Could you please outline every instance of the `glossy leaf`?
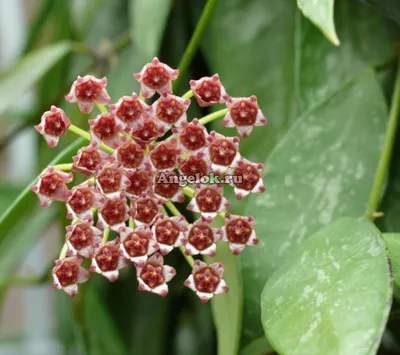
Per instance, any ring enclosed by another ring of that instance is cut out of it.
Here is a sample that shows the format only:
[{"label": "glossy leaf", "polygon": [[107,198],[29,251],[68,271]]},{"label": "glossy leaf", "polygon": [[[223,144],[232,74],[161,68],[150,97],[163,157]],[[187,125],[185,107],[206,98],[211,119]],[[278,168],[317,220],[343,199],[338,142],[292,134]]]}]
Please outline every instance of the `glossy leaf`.
[{"label": "glossy leaf", "polygon": [[241,258],[244,274],[245,324],[245,335],[249,340],[259,335],[259,296],[265,283],[291,250],[298,248],[306,238],[336,218],[346,216],[359,217],[363,215],[368,200],[381,150],[387,117],[387,108],[379,85],[373,72],[367,70],[322,104],[306,113],[297,120],[266,162],[264,178],[266,189],[265,194],[251,195],[245,214],[255,216],[257,234],[261,242],[259,247],[245,248]]},{"label": "glossy leaf", "polygon": [[[229,94],[233,96],[244,96],[257,95],[260,106],[269,120],[268,125],[254,130],[250,138],[241,141],[241,152],[247,159],[264,162],[269,153],[293,122],[300,114],[324,101],[368,65],[375,65],[383,63],[394,55],[394,47],[383,18],[373,10],[356,1],[338,0],[335,16],[336,27],[342,44],[338,47],[332,46],[308,20],[304,19],[293,0],[284,1],[268,0],[218,0],[203,48],[212,72],[218,72]],[[235,129],[221,129],[221,122],[216,122],[212,127],[229,135],[235,135]],[[372,29],[367,37],[366,30]],[[246,202],[240,201],[241,207]]]},{"label": "glossy leaf", "polygon": [[262,322],[265,332],[275,350],[282,354],[310,355],[315,354],[356,354],[360,355],[375,354],[388,317],[392,298],[391,275],[384,242],[379,231],[371,222],[349,218],[344,218],[334,222],[311,237],[295,250],[282,264],[267,283],[261,296]]},{"label": "glossy leaf", "polygon": [[339,45],[340,43],[339,39],[336,33],[334,19],[334,0],[297,0],[297,4],[299,8],[302,12],[304,16],[310,19],[321,31],[325,35],[327,39],[335,45]]},{"label": "glossy leaf", "polygon": [[[4,213],[0,217],[0,245],[2,246],[7,236],[11,234],[15,228],[26,224],[34,210],[39,208],[38,200],[35,194],[30,189],[30,185],[24,189]],[[48,166],[62,163],[69,162],[76,153],[79,148],[87,144],[87,141],[82,138],[77,140],[58,155]],[[32,184],[36,182],[36,178],[32,183]]]},{"label": "glossy leaf", "polygon": [[206,260],[209,263],[220,261],[224,263],[225,269],[223,277],[229,287],[229,292],[212,298],[211,303],[214,323],[217,331],[218,355],[236,355],[238,352],[242,322],[242,308],[243,302],[242,297],[243,291],[242,284],[241,273],[237,256],[232,254],[227,243],[217,245],[217,255],[212,258],[207,257]]},{"label": "glossy leaf", "polygon": [[146,60],[150,60],[155,56],[156,56],[160,48],[162,39],[170,10],[172,4],[172,0],[130,0],[131,4],[130,9],[130,18],[131,22],[130,26],[132,39],[141,52],[145,54]]},{"label": "glossy leaf", "polygon": [[265,336],[256,339],[246,346],[240,353],[240,355],[267,355],[276,353],[274,351],[269,344]]},{"label": "glossy leaf", "polygon": [[0,80],[0,115],[15,103],[22,94],[33,85],[60,60],[71,51],[71,43],[66,41],[50,45],[35,51],[23,58],[19,64],[3,78]]},{"label": "glossy leaf", "polygon": [[386,243],[388,250],[389,258],[391,262],[394,282],[396,283],[397,287],[400,287],[400,234],[398,233],[385,233],[384,232],[383,237]]}]

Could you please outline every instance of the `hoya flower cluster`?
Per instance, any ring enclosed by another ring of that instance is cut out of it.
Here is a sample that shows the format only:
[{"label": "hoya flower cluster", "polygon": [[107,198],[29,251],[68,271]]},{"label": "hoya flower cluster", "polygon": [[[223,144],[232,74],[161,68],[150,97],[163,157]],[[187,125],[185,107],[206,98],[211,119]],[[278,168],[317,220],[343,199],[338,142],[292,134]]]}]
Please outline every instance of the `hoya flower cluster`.
[{"label": "hoya flower cluster", "polygon": [[[250,162],[239,154],[239,137],[227,137],[213,131],[209,133],[200,119],[187,120],[187,112],[193,95],[201,107],[225,103],[226,108],[214,113],[214,117],[223,116],[223,125],[236,128],[242,137],[249,136],[254,126],[266,124],[266,119],[260,110],[255,97],[232,98],[226,92],[217,75],[190,81],[190,91],[181,98],[172,93],[172,82],[180,73],[155,58],[134,76],[141,86],[141,93],[120,97],[113,105],[107,91],[107,78],[98,79],[93,76],[78,77],[65,99],[70,102],[76,102],[83,113],[91,113],[97,104],[104,111],[89,121],[91,142],[78,151],[71,164],[62,164],[64,170],[82,174],[88,178],[85,182],[69,188],[67,184],[72,182],[74,174],[52,167],[46,168],[32,188],[39,198],[42,207],[48,207],[54,199],[66,203],[67,217],[72,221],[66,230],[65,245],[53,270],[54,287],[74,296],[78,290],[77,284],[88,280],[91,272],[99,273],[112,282],[118,278],[120,269],[132,264],[136,267],[139,289],[166,296],[168,292],[168,282],[177,274],[173,267],[165,265],[163,257],[178,247],[189,257],[199,255],[216,256],[216,241],[228,242],[233,254],[238,254],[248,245],[257,245],[253,218],[226,213],[231,206],[224,196],[222,184],[201,184],[201,178],[212,173],[222,177],[228,173],[239,178],[231,181],[238,200],[252,192],[263,192],[262,164]],[[207,302],[213,295],[227,292],[228,287],[223,279],[224,265],[218,262],[207,264],[198,259],[193,262],[192,273],[184,284],[195,291],[203,302]],[[50,111],[44,113],[36,130],[43,135],[50,147],[54,147],[65,132],[74,127],[62,109],[52,106]],[[174,209],[173,202],[184,202],[186,194],[191,199],[186,208],[201,215],[191,225]],[[185,187],[170,177],[191,176],[195,188]],[[218,213],[226,219],[223,228],[217,228],[211,223]],[[145,101],[157,93],[159,97],[151,104]],[[109,241],[110,230],[116,232],[118,236]],[[172,134],[167,139],[161,139],[170,129]],[[169,216],[164,206],[173,212],[174,216]]]}]

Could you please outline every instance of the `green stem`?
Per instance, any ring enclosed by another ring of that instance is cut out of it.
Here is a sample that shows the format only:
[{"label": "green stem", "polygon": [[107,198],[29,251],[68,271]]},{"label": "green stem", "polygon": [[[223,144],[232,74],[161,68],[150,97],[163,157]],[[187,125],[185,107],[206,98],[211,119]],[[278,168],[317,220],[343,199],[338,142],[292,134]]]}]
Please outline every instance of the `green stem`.
[{"label": "green stem", "polygon": [[[79,136],[80,136],[88,140],[89,141],[91,141],[91,137],[89,133],[82,129],[72,124],[73,125],[69,126],[68,130]],[[108,146],[103,143],[101,143],[100,147],[106,151],[112,153],[114,152],[114,149]]]},{"label": "green stem", "polygon": [[216,4],[217,0],[208,0],[206,5],[204,8],[198,23],[190,41],[180,62],[179,67],[180,75],[174,83],[174,92],[179,87],[180,83],[192,60],[196,52],[199,45],[200,40],[205,30],[210,19]]},{"label": "green stem", "polygon": [[73,164],[71,163],[67,163],[65,164],[58,164],[53,166],[53,168],[57,169],[58,170],[67,171],[71,171],[72,169]]},{"label": "green stem", "polygon": [[71,46],[71,50],[76,53],[85,54],[95,57],[95,55],[94,50],[84,44],[80,42],[72,42]]},{"label": "green stem", "polygon": [[61,250],[59,255],[58,260],[61,260],[65,258],[68,250],[68,246],[65,242]]},{"label": "green stem", "polygon": [[[168,208],[168,210],[175,216],[181,216],[181,214],[174,204],[170,201],[168,201],[163,204]],[[192,256],[188,255],[186,255],[185,250],[186,249],[182,246],[180,246],[179,249],[192,269],[194,266],[194,260]],[[164,212],[166,215],[166,212],[164,208]]]},{"label": "green stem", "polygon": [[105,228],[104,231],[102,242],[102,243],[106,243],[108,240],[110,232],[110,228]]},{"label": "green stem", "polygon": [[182,188],[182,189],[185,195],[189,197],[189,198],[193,198],[194,194],[194,190],[191,188],[187,186],[185,187]]},{"label": "green stem", "polygon": [[200,124],[204,125],[212,121],[222,117],[226,115],[228,113],[228,109],[222,109],[217,111],[203,117],[202,117],[199,121]]},{"label": "green stem", "polygon": [[97,103],[96,104],[96,105],[99,110],[102,114],[104,114],[108,113],[108,110],[105,105],[104,105]]},{"label": "green stem", "polygon": [[189,91],[185,93],[182,97],[184,99],[191,99],[194,95],[193,91],[191,90],[189,90]]},{"label": "green stem", "polygon": [[387,175],[392,154],[398,123],[398,119],[400,111],[400,59],[398,65],[394,91],[386,130],[384,143],[376,172],[375,177],[366,211],[365,217],[371,220],[375,220],[374,214],[380,205],[382,191]]},{"label": "green stem", "polygon": [[112,48],[114,52],[118,52],[128,47],[131,43],[131,37],[129,32],[125,32],[113,43]]}]

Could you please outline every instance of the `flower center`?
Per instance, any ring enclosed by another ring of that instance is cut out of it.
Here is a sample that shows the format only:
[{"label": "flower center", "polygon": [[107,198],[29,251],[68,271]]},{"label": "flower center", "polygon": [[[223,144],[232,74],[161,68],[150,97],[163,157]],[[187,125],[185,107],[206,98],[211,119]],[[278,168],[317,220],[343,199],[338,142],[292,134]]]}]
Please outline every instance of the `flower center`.
[{"label": "flower center", "polygon": [[137,144],[132,143],[128,143],[118,149],[118,160],[122,163],[125,168],[137,168],[143,160],[144,158],[144,153],[137,145]]},{"label": "flower center", "polygon": [[45,121],[44,129],[46,134],[47,134],[58,137],[62,136],[66,129],[66,126],[62,118],[62,117],[61,113],[57,112],[55,113],[50,113],[50,114],[46,116]]},{"label": "flower center", "polygon": [[226,226],[226,231],[228,240],[232,243],[245,244],[247,243],[249,239],[252,232],[252,228],[248,222],[240,218],[238,218],[229,222]]},{"label": "flower center", "polygon": [[90,246],[92,242],[92,232],[91,227],[87,225],[82,224],[75,227],[73,232],[69,240],[72,245],[76,250],[80,250],[83,248]]},{"label": "flower center", "polygon": [[71,197],[69,201],[70,206],[74,212],[79,214],[84,212],[90,209],[92,205],[93,200],[91,191],[90,191],[86,189],[77,189]]},{"label": "flower center", "polygon": [[102,215],[104,219],[109,225],[113,225],[117,224],[122,223],[125,221],[126,209],[126,205],[125,201],[119,200],[108,200],[105,204],[101,212]]},{"label": "flower center", "polygon": [[166,144],[161,144],[150,154],[150,158],[152,162],[157,169],[165,169],[174,168],[176,161],[177,156],[177,152],[175,148],[170,148],[165,145]]},{"label": "flower center", "polygon": [[170,79],[168,72],[161,66],[155,66],[151,67],[148,67],[143,76],[143,83],[147,86],[155,90],[159,90],[160,89],[167,84]]},{"label": "flower center", "polygon": [[98,175],[97,179],[104,193],[111,193],[116,192],[120,189],[121,181],[122,176],[119,170],[115,168],[106,168]]},{"label": "flower center", "polygon": [[128,177],[131,183],[127,188],[127,192],[136,196],[139,196],[149,188],[151,182],[151,178],[146,172],[142,171],[136,171],[131,173],[130,174],[129,172]]},{"label": "flower center", "polygon": [[76,85],[75,92],[76,96],[80,101],[84,101],[93,102],[96,100],[100,93],[102,89],[101,85],[97,84],[91,80],[88,80],[87,82],[80,84]]},{"label": "flower center", "polygon": [[156,204],[153,200],[149,199],[144,199],[137,201],[136,207],[137,209],[136,219],[141,222],[143,223],[150,224],[156,216],[158,213],[158,208]]},{"label": "flower center", "polygon": [[206,144],[206,138],[203,129],[194,125],[189,124],[185,127],[180,136],[180,142],[183,144],[186,149],[194,151],[204,147]]},{"label": "flower center", "polygon": [[52,197],[56,195],[58,189],[62,187],[64,183],[61,177],[56,173],[48,175],[42,178],[39,191],[40,191],[40,193],[47,196]]},{"label": "flower center", "polygon": [[143,268],[140,274],[140,278],[152,289],[164,283],[163,271],[163,267],[160,265],[154,265],[147,263]]},{"label": "flower center", "polygon": [[198,250],[204,250],[209,247],[214,243],[214,235],[213,231],[209,226],[203,225],[197,225],[192,227],[190,231],[188,239],[190,243],[191,244]]},{"label": "flower center", "polygon": [[201,292],[209,293],[213,293],[216,289],[220,281],[220,277],[210,268],[209,267],[205,267],[195,272],[193,278],[194,276],[194,282],[197,290]]},{"label": "flower center", "polygon": [[238,188],[245,190],[250,191],[254,188],[260,179],[260,176],[256,168],[251,165],[252,164],[246,164],[245,166],[235,168],[234,173],[235,176],[241,176],[242,178],[242,182],[238,183],[235,182],[235,186]]},{"label": "flower center", "polygon": [[214,80],[210,79],[211,80],[206,80],[204,81],[196,88],[195,93],[204,101],[208,103],[217,102],[220,100],[221,94],[221,90],[220,85],[216,82]]},{"label": "flower center", "polygon": [[164,244],[171,246],[174,245],[179,235],[180,231],[178,227],[173,221],[169,220],[165,220],[157,224],[155,230],[156,238],[159,243]]},{"label": "flower center", "polygon": [[108,117],[102,116],[97,120],[93,129],[94,133],[102,140],[106,140],[111,138],[115,136],[118,132],[117,133],[116,123],[113,117]]},{"label": "flower center", "polygon": [[218,165],[229,166],[232,162],[235,157],[236,153],[236,149],[234,144],[225,139],[219,139],[211,143],[210,148],[210,158],[213,163]]},{"label": "flower center", "polygon": [[133,232],[124,240],[123,244],[126,251],[131,257],[143,256],[147,254],[149,243],[149,239],[145,233],[141,233]]},{"label": "flower center", "polygon": [[121,104],[116,113],[117,117],[121,119],[123,122],[128,123],[136,121],[142,114],[143,112],[141,105],[138,100],[126,99],[124,99]]},{"label": "flower center", "polygon": [[255,124],[257,116],[257,107],[253,104],[249,102],[242,100],[235,104],[230,110],[231,116],[234,122],[237,126],[251,126]]},{"label": "flower center", "polygon": [[66,261],[64,261],[55,273],[62,287],[65,287],[76,283],[77,282],[79,266],[73,263]]},{"label": "flower center", "polygon": [[184,107],[175,99],[161,99],[159,103],[158,102],[157,113],[156,111],[157,118],[164,122],[171,124],[173,124],[177,122],[184,112]]},{"label": "flower center", "polygon": [[212,188],[206,188],[202,190],[201,190],[196,197],[196,201],[201,212],[217,212],[221,204],[222,198],[222,196]]},{"label": "flower center", "polygon": [[97,254],[95,258],[98,265],[102,272],[112,271],[116,270],[118,266],[119,252],[120,251],[116,248],[108,246],[103,246]]}]

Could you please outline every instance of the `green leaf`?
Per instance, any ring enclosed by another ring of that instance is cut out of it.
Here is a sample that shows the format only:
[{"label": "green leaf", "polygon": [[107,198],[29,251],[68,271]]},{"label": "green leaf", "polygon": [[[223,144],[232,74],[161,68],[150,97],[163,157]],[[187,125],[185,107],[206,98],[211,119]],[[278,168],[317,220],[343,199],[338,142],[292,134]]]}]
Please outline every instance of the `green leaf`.
[{"label": "green leaf", "polygon": [[383,237],[386,243],[388,250],[389,258],[391,262],[394,282],[395,282],[397,287],[400,287],[400,233],[385,233],[384,232]]},{"label": "green leaf", "polygon": [[228,245],[226,243],[217,245],[217,255],[212,258],[207,257],[206,261],[210,263],[220,261],[224,263],[225,269],[223,277],[230,289],[228,293],[214,297],[211,301],[212,310],[214,322],[217,331],[218,355],[236,355],[238,352],[242,322],[242,306],[243,302],[242,297],[243,292],[242,285],[241,273],[237,257],[232,254]]},{"label": "green leaf", "polygon": [[325,102],[310,110],[298,119],[267,160],[264,177],[266,193],[250,196],[245,214],[255,216],[257,234],[261,242],[259,247],[246,248],[241,256],[244,278],[245,320],[244,324],[246,338],[250,339],[259,336],[259,296],[265,283],[291,250],[298,248],[306,238],[336,218],[345,216],[358,217],[363,215],[367,204],[381,150],[387,118],[387,108],[379,85],[373,72],[368,70],[348,84]]},{"label": "green leaf", "polygon": [[[324,101],[367,66],[381,64],[394,55],[394,46],[384,20],[371,9],[355,1],[337,0],[336,25],[342,46],[333,47],[310,22],[302,17],[294,0],[283,1],[269,0],[218,0],[203,47],[204,53],[213,72],[218,72],[225,87],[231,96],[244,96],[257,95],[260,106],[269,120],[268,125],[255,129],[250,138],[241,141],[241,151],[244,157],[256,161],[265,161],[268,154],[287,130],[290,125],[300,114]],[[228,135],[236,134],[234,129],[222,129],[220,122],[216,122],[212,127]],[[240,201],[241,206],[246,202]]]},{"label": "green leaf", "polygon": [[240,353],[240,355],[265,355],[272,354],[276,353],[274,351],[269,344],[265,336],[258,338],[253,341],[244,348]]},{"label": "green leaf", "polygon": [[33,85],[71,50],[71,46],[70,42],[65,41],[53,44],[35,51],[28,55],[20,61],[14,69],[3,78],[0,80],[0,115],[4,113],[5,110],[15,104],[15,103],[22,94]]},{"label": "green leaf", "polygon": [[172,4],[172,0],[130,0],[130,18],[131,22],[130,26],[131,30],[130,30],[133,42],[145,55],[146,60],[152,59],[159,51],[168,17]]},{"label": "green leaf", "polygon": [[[0,246],[2,246],[5,240],[15,229],[22,225],[26,227],[28,224],[29,219],[35,209],[40,209],[37,197],[30,189],[31,183],[19,195],[4,213],[0,217]],[[70,161],[78,149],[86,144],[88,142],[82,138],[80,138],[70,145],[57,156],[53,161],[49,163],[49,166]],[[36,181],[36,178],[32,183],[33,185]]]},{"label": "green leaf", "polygon": [[400,2],[397,0],[359,0],[359,1],[375,8],[384,14],[384,15],[400,24]]},{"label": "green leaf", "polygon": [[334,21],[334,0],[297,0],[297,4],[299,8],[303,13],[304,16],[310,19],[321,31],[325,35],[327,39],[335,45],[339,45],[340,43],[339,39],[336,33]]},{"label": "green leaf", "polygon": [[22,188],[21,186],[16,186],[10,183],[5,184],[4,183],[0,185],[0,214],[2,214],[12,203],[19,194],[21,192]]},{"label": "green leaf", "polygon": [[102,355],[107,355],[111,354],[116,355],[124,355],[128,354],[127,350],[116,330],[116,327],[105,306],[93,287],[88,287],[85,296],[85,311],[86,323],[88,331],[88,340],[90,352],[91,354]]},{"label": "green leaf", "polygon": [[282,354],[310,355],[315,354],[355,354],[360,355],[375,354],[388,317],[392,298],[391,275],[384,242],[379,231],[371,222],[349,218],[344,218],[334,222],[311,237],[296,249],[283,263],[266,284],[261,297],[263,328],[270,342],[276,351]]},{"label": "green leaf", "polygon": [[58,209],[50,208],[45,210],[40,210],[33,216],[27,220],[24,224],[14,228],[12,233],[8,234],[6,238],[2,241],[0,251],[0,285],[11,276],[14,269],[20,262],[22,258],[29,250],[46,229],[54,220]]}]

